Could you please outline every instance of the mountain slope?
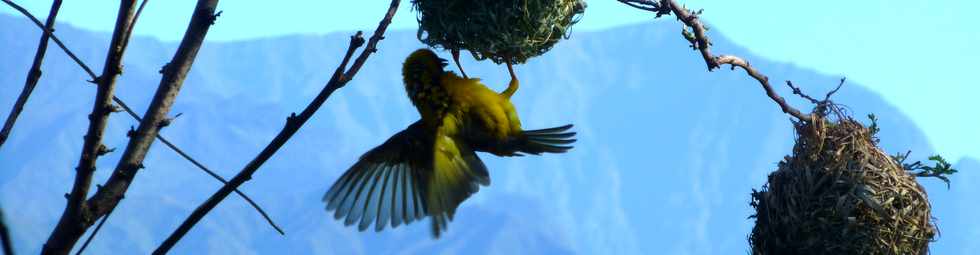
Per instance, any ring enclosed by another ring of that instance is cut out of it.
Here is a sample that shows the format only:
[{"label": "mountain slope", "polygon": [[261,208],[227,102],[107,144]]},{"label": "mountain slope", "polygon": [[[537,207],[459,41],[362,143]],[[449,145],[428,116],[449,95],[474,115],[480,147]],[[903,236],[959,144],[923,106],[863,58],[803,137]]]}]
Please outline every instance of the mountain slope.
[{"label": "mountain slope", "polygon": [[[390,32],[355,79],[331,98],[315,116],[242,190],[251,195],[285,228],[287,236],[278,236],[240,199],[232,196],[197,225],[175,249],[175,254],[439,253],[732,254],[747,251],[746,237],[750,229],[749,191],[762,185],[766,175],[792,146],[793,136],[789,120],[742,71],[722,69],[708,74],[696,53],[689,50],[674,24],[657,22],[575,35],[545,55],[516,68],[523,85],[513,99],[527,129],[574,123],[580,139],[569,154],[502,159],[484,155],[494,183],[464,202],[444,238],[431,241],[426,222],[379,233],[360,233],[339,223],[324,211],[320,198],[332,182],[361,154],[417,119],[400,82],[400,64],[409,51],[422,47],[411,30]],[[299,111],[318,91],[335,68],[347,44],[349,33],[323,36],[291,36],[238,42],[205,44],[172,111],[183,115],[161,133],[222,175],[231,177],[273,137],[291,111]],[[20,252],[37,252],[64,207],[63,193],[69,190],[94,89],[84,81],[85,75],[53,47],[44,65],[44,77],[9,140],[0,151],[0,196]],[[154,146],[129,193],[90,248],[93,253],[148,253],[219,185],[160,144]],[[857,117],[872,112],[879,116],[883,146],[890,152],[913,150],[913,157],[931,154],[930,144],[910,120],[860,85],[848,83],[835,98],[850,107]],[[128,51],[117,94],[142,113],[159,80],[158,69],[170,58],[176,44],[135,37]],[[0,50],[0,86],[0,109],[9,109],[20,89],[39,32],[22,19],[0,15]],[[764,61],[714,33],[716,51],[742,55],[777,81],[790,79],[815,95],[835,87],[838,77],[817,74],[788,64]],[[108,35],[82,31],[63,25],[58,30],[64,41],[98,71]],[[467,73],[482,78],[495,89],[502,89],[507,81],[504,67],[466,60]],[[110,147],[125,147],[125,131],[136,122],[121,114],[112,116],[105,143]],[[96,182],[104,182],[120,153],[113,153],[99,160]],[[952,239],[939,241],[935,248],[964,246],[965,239]],[[778,90],[795,105],[808,108],[783,88]],[[945,187],[930,188],[930,194],[945,192]],[[948,198],[951,204],[963,199],[958,196]],[[943,231],[961,227],[950,223]],[[978,193],[966,185],[964,192]],[[956,211],[960,207],[936,207]]]}]

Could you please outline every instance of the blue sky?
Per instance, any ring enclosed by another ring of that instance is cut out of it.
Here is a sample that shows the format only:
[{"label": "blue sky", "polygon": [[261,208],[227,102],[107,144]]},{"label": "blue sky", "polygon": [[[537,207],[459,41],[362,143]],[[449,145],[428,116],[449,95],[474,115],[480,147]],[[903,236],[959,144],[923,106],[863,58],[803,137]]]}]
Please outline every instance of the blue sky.
[{"label": "blue sky", "polygon": [[[972,62],[980,58],[976,45],[980,45],[980,18],[972,12],[980,8],[980,2],[965,0],[928,1],[924,0],[885,1],[881,0],[850,1],[842,0],[808,1],[759,0],[753,1],[694,0],[682,2],[692,7],[705,9],[704,18],[733,41],[767,58],[791,63],[832,75],[843,75],[878,92],[912,118],[923,128],[937,150],[953,160],[967,155],[980,158],[980,135],[976,131],[980,125],[980,100],[976,99],[980,94]],[[303,1],[293,0],[271,4],[261,1],[223,1],[219,8],[225,12],[209,36],[209,40],[227,41],[290,34],[318,34],[355,30],[373,30],[389,1]],[[150,1],[135,33],[172,41],[179,39],[195,1],[189,0]],[[612,0],[592,0],[581,24],[577,25],[579,32],[650,21],[651,14],[631,9]],[[112,28],[117,1],[65,1],[58,21],[93,30],[106,31]],[[404,1],[392,29],[415,29],[415,13],[409,13],[409,1]],[[37,0],[16,0],[43,19],[51,2]],[[794,77],[770,77],[778,82]],[[11,13],[11,8],[3,7],[0,12]]]}]

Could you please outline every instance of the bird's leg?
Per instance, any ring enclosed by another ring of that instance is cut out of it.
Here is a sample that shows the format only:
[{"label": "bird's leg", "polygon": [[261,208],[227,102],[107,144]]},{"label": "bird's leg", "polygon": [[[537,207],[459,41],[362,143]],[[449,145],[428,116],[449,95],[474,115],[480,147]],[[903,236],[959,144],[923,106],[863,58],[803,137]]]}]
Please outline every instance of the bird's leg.
[{"label": "bird's leg", "polygon": [[513,69],[512,64],[509,59],[506,62],[506,63],[509,73],[511,77],[511,81],[510,81],[507,89],[501,93],[505,97],[509,98],[515,93],[519,86],[519,81]]},{"label": "bird's leg", "polygon": [[460,50],[458,49],[451,49],[451,53],[454,61],[463,77],[467,79],[468,79],[468,77],[462,67],[459,60]]}]

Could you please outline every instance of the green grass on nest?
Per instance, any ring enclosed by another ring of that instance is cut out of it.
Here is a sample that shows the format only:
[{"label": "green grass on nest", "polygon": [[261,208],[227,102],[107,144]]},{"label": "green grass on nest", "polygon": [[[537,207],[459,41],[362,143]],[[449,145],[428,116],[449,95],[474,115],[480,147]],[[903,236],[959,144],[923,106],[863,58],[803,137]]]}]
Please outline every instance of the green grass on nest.
[{"label": "green grass on nest", "polygon": [[419,14],[418,18],[420,25],[417,36],[423,43],[436,48],[468,50],[479,60],[489,59],[498,64],[505,63],[509,60],[513,63],[523,63],[528,59],[545,53],[556,43],[569,35],[571,26],[575,24],[584,12],[585,4],[583,0],[412,0],[412,4]]}]

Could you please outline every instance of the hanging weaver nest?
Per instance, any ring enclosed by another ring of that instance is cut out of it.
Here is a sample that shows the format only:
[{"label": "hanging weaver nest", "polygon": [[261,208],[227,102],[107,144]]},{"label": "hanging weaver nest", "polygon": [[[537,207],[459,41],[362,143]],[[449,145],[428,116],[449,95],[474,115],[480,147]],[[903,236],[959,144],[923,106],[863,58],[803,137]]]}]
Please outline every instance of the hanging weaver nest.
[{"label": "hanging weaver nest", "polygon": [[567,38],[570,31],[570,27],[578,21],[586,6],[583,0],[412,0],[413,7],[419,11],[419,22],[418,39],[432,47],[448,49],[467,49],[478,60],[489,59],[498,64],[509,62],[516,64],[525,62],[529,58],[543,54],[562,38]]},{"label": "hanging weaver nest", "polygon": [[794,123],[798,136],[792,154],[778,164],[778,170],[768,175],[768,183],[759,191],[753,190],[751,205],[756,209],[756,224],[748,238],[754,254],[927,254],[929,245],[937,231],[931,220],[930,207],[925,190],[901,163],[884,152],[877,145],[875,123],[869,129],[837,109],[834,121],[815,116],[814,121]]}]

